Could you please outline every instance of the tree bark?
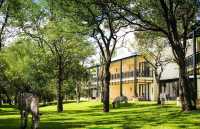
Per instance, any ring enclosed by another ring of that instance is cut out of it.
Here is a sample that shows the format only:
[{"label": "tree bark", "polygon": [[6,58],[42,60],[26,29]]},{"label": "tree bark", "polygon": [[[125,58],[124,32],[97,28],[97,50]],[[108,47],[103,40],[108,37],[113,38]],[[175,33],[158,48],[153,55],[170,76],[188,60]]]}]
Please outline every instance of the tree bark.
[{"label": "tree bark", "polygon": [[78,82],[76,82],[76,99],[77,103],[80,103],[80,86]]},{"label": "tree bark", "polygon": [[0,92],[0,107],[2,104],[2,99],[3,101],[2,97],[2,94]]},{"label": "tree bark", "polygon": [[157,104],[160,105],[161,103],[160,97],[161,91],[161,84],[160,80],[162,72],[158,73],[157,69],[158,70],[159,69],[155,68],[155,77],[158,88],[158,93],[157,100]]},{"label": "tree bark", "polygon": [[102,85],[101,90],[101,102],[103,102],[104,98],[104,79],[102,79],[101,82]]},{"label": "tree bark", "polygon": [[182,106],[182,110],[185,111],[190,111],[194,109],[194,107],[195,103],[193,106],[192,101],[192,94],[191,94],[193,89],[189,86],[188,81],[188,79],[186,71],[186,63],[184,58],[180,63],[179,61],[179,66],[180,76],[179,78],[181,91],[180,96]]},{"label": "tree bark", "polygon": [[[104,83],[104,68],[101,70],[103,71],[101,77],[102,75],[101,80],[101,102],[104,102],[104,86],[105,88]],[[103,65],[102,67],[104,67]]]},{"label": "tree bark", "polygon": [[19,94],[15,93],[14,99],[15,103],[16,106],[18,104],[17,95]]},{"label": "tree bark", "polygon": [[8,104],[11,105],[12,105],[11,99],[10,98],[7,92],[5,90],[4,94],[6,95]]},{"label": "tree bark", "polygon": [[100,77],[101,75],[100,79],[101,83],[101,101],[103,104],[104,100],[104,76],[105,68],[103,63],[101,61],[101,65],[102,67]]},{"label": "tree bark", "polygon": [[57,89],[57,110],[58,112],[62,112],[63,110],[63,97],[62,93],[63,79],[64,74],[63,67],[62,56],[59,56],[58,61],[58,74]]},{"label": "tree bark", "polygon": [[160,105],[161,103],[160,97],[161,89],[161,85],[159,77],[156,77],[157,87],[158,85],[158,91],[157,104]]},{"label": "tree bark", "polygon": [[110,78],[110,71],[109,70],[110,66],[110,62],[107,62],[105,65],[105,78],[104,82],[105,80],[104,91],[104,100],[103,111],[105,112],[109,112],[109,92]]},{"label": "tree bark", "polygon": [[[2,43],[3,39],[3,34],[7,24],[9,16],[9,10],[7,6],[7,8],[5,18],[0,30],[0,52],[2,50],[3,44],[2,45],[3,41]],[[3,2],[0,1],[0,3],[3,3]],[[2,1],[3,1],[4,0],[2,0]],[[1,7],[1,4],[0,5]]]}]

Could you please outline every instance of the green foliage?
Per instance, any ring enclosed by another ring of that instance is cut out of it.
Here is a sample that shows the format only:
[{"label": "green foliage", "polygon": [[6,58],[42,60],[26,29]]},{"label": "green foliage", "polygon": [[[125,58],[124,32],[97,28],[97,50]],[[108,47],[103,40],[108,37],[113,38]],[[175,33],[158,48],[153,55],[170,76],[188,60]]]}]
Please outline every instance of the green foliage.
[{"label": "green foliage", "polygon": [[[165,57],[165,53],[167,49],[169,49],[169,48],[166,43],[167,42],[165,38],[161,37],[156,33],[148,32],[137,32],[139,33],[135,33],[138,45],[136,49],[138,49],[139,53],[145,57],[145,59],[146,59],[153,64],[153,67],[155,67],[155,64],[159,62],[163,62],[168,59]],[[172,55],[168,55],[169,59]],[[171,50],[167,50],[169,51]]]},{"label": "green foliage", "polygon": [[[66,89],[69,85],[69,89],[64,92],[72,92],[72,85],[70,82],[71,79],[80,78],[85,78],[82,76],[83,70],[85,68],[82,64],[93,52],[93,47],[87,40],[87,36],[85,35],[88,31],[88,27],[81,26],[70,18],[63,17],[58,13],[56,13],[56,10],[51,10],[48,1],[28,1],[19,0],[15,1],[6,1],[1,9],[3,13],[8,7],[12,10],[9,10],[9,16],[12,16],[9,22],[12,27],[16,27],[20,26],[25,33],[23,33],[19,36],[19,40],[15,41],[1,52],[1,69],[8,80],[10,86],[13,86],[12,89],[17,90],[30,91],[34,92],[38,94],[42,97],[55,95],[55,83],[57,82],[58,70],[58,61],[60,55],[63,59],[63,67],[64,77]],[[5,80],[2,75],[1,80]],[[77,76],[79,72],[81,76]],[[27,35],[30,36],[27,39]]]},{"label": "green foliage", "polygon": [[7,69],[6,69],[5,73],[10,82],[10,85],[13,85],[13,88],[18,90],[27,91],[31,91],[39,94],[43,90],[47,88],[49,81],[52,77],[51,68],[50,62],[49,64],[50,59],[48,55],[44,53],[44,51],[35,45],[29,40],[22,39],[13,44],[9,47],[3,51],[2,56],[3,54],[3,59],[5,59],[8,65]]}]

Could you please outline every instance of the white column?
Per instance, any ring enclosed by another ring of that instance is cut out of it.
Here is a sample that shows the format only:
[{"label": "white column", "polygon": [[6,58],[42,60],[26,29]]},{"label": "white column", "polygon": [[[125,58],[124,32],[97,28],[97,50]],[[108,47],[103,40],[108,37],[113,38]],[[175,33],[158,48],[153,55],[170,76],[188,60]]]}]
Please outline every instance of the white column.
[{"label": "white column", "polygon": [[200,75],[198,75],[197,80],[197,99],[200,99]]},{"label": "white column", "polygon": [[197,106],[196,104],[197,108],[200,108],[200,75],[197,75]]}]

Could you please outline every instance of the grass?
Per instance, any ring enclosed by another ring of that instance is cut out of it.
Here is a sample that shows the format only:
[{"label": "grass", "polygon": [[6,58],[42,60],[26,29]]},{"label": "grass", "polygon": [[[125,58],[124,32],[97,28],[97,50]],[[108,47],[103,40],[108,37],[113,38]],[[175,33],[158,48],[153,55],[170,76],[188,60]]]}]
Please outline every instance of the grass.
[{"label": "grass", "polygon": [[[128,129],[182,129],[184,128],[189,129],[200,129],[200,111],[188,112],[180,112],[180,108],[175,106],[175,103],[168,104],[163,107],[158,106],[153,102],[142,102],[130,103],[126,105],[123,105],[119,108],[115,109],[111,109],[109,113],[102,113],[102,104],[98,102],[93,101],[91,102],[81,102],[80,104],[72,103],[64,104],[64,112],[60,113],[56,113],[56,106],[52,105],[39,108],[42,113],[40,127],[41,125],[41,129],[67,129],[71,128],[84,129]],[[12,106],[5,105],[0,108],[0,129],[19,129],[19,112]]]}]

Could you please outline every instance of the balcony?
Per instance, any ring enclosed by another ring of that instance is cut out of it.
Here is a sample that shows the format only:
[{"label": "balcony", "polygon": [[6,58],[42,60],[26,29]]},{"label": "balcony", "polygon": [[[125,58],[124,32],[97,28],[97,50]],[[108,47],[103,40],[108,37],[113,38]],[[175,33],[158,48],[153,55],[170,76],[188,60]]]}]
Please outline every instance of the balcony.
[{"label": "balcony", "polygon": [[[189,55],[191,56],[186,57],[186,66],[188,67],[192,67],[193,61],[193,55]],[[200,51],[196,53],[196,57],[197,65],[200,65]]]},{"label": "balcony", "polygon": [[[142,71],[137,70],[136,73],[136,77],[153,77],[153,71],[149,69],[146,69]],[[130,71],[126,72],[122,72],[122,79],[124,79],[133,78],[134,80],[134,77],[135,73],[134,72],[136,71]],[[117,74],[111,74],[111,80],[120,80],[120,73],[115,73]]]},{"label": "balcony", "polygon": [[153,71],[149,70],[150,69],[146,69],[142,71],[137,71],[137,77],[153,77]]}]

